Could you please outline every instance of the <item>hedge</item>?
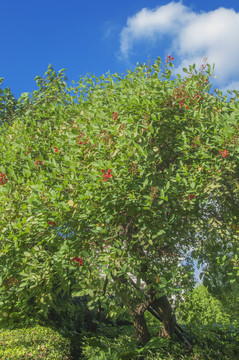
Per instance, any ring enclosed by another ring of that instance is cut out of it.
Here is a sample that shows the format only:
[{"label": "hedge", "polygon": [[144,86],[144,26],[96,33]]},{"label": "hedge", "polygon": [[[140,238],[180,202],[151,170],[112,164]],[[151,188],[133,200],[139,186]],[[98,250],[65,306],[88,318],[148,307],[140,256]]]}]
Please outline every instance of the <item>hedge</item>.
[{"label": "hedge", "polygon": [[38,325],[30,328],[14,329],[15,330],[6,329],[8,330],[0,329],[0,360],[7,360],[40,359],[51,360],[70,360],[70,355],[71,351],[70,344],[70,340],[62,337],[60,334],[50,328],[47,328]]}]

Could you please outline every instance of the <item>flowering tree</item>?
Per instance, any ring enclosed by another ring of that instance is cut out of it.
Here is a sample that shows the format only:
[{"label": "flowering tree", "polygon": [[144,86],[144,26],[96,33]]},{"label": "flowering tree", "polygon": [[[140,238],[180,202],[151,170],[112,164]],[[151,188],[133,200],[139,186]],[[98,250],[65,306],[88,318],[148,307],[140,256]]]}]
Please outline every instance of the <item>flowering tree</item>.
[{"label": "flowering tree", "polygon": [[217,91],[210,96],[210,65],[205,66],[197,72],[194,65],[184,70],[188,75],[183,79],[179,76],[172,78],[173,57],[168,56],[163,67],[159,58],[151,65],[139,65],[124,77],[108,75],[99,78],[83,77],[77,86],[67,87],[63,70],[56,74],[50,65],[44,78],[36,77],[39,89],[30,96],[25,93],[18,99],[12,124],[3,124],[0,136],[0,202],[1,231],[0,254],[0,308],[3,321],[23,321],[29,314],[46,317],[50,307],[56,304],[58,293],[88,295],[92,298],[89,306],[105,301],[107,292],[119,298],[128,310],[134,323],[136,339],[145,343],[150,339],[143,312],[151,305],[163,319],[160,336],[171,336],[175,326],[175,318],[169,300],[172,296],[192,287],[193,281],[191,258],[214,259],[222,248],[235,253],[239,234],[235,224],[238,218],[238,103],[235,97],[228,101]]}]

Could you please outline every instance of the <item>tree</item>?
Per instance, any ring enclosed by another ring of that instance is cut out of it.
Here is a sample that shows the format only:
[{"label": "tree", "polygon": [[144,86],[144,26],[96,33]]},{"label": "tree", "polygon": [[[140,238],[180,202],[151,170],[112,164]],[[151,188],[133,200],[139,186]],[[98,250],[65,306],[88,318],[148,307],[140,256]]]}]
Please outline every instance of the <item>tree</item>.
[{"label": "tree", "polygon": [[230,250],[231,246],[225,246],[221,255],[216,257],[215,259],[211,259],[210,263],[208,263],[204,266],[203,277],[203,283],[207,286],[210,293],[222,303],[224,307],[224,312],[230,314],[231,322],[235,321],[239,322],[239,287],[237,279],[239,273],[238,269],[238,265],[237,256],[238,250],[235,245],[231,252]]},{"label": "tree", "polygon": [[128,310],[134,323],[136,340],[146,344],[150,337],[144,315],[149,306],[153,307],[163,319],[160,335],[166,337],[171,336],[175,326],[175,317],[169,300],[173,294],[178,294],[184,289],[192,289],[194,282],[190,272],[190,261],[182,262],[186,255],[204,259],[206,252],[215,257],[215,249],[227,248],[228,242],[235,244],[238,240],[238,232],[232,225],[238,217],[238,106],[236,96],[229,101],[218,91],[210,95],[210,65],[205,66],[197,73],[195,65],[183,70],[188,74],[186,78],[172,77],[173,58],[169,57],[163,67],[159,58],[151,65],[139,65],[124,77],[109,74],[98,78],[88,76],[81,79],[77,86],[67,87],[63,71],[56,74],[51,65],[44,78],[37,77],[39,88],[31,97],[25,94],[17,101],[21,111],[17,111],[12,126],[5,124],[0,135],[2,184],[0,188],[1,204],[0,210],[1,224],[0,266],[1,270],[1,311],[5,322],[23,321],[27,318],[46,318],[50,308],[56,304],[58,296],[78,291],[78,295],[89,295],[92,299],[89,306],[108,301],[112,306],[116,300],[107,298],[107,294],[118,297]]},{"label": "tree", "polygon": [[208,290],[203,284],[199,284],[186,298],[185,301],[180,304],[177,311],[182,322],[191,325],[212,325],[217,324],[230,325],[230,318],[229,313],[225,312],[224,307],[220,301],[212,296],[208,291]]}]

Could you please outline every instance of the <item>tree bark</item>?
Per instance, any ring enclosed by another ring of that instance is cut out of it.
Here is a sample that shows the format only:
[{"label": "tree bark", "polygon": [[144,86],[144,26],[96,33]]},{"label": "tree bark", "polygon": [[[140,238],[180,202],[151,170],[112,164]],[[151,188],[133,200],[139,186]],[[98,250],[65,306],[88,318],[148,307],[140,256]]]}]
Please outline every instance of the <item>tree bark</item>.
[{"label": "tree bark", "polygon": [[145,345],[150,339],[150,334],[145,320],[144,313],[145,312],[134,311],[130,311],[130,314],[133,321],[135,337],[135,340],[139,343],[143,345]]},{"label": "tree bark", "polygon": [[159,336],[164,338],[171,337],[173,335],[176,323],[176,319],[171,306],[166,296],[167,295],[165,295],[161,297],[161,298],[153,300],[152,304],[151,305],[154,310],[161,316],[162,320],[163,320],[161,329],[159,333]]},{"label": "tree bark", "polygon": [[146,322],[144,315],[145,312],[150,305],[152,301],[151,299],[146,299],[143,303],[141,298],[140,300],[137,295],[138,290],[132,288],[132,280],[127,278],[123,276],[112,276],[113,280],[119,285],[118,292],[121,301],[128,310],[133,322],[135,335],[135,340],[142,345],[144,345],[151,339],[150,334]]}]

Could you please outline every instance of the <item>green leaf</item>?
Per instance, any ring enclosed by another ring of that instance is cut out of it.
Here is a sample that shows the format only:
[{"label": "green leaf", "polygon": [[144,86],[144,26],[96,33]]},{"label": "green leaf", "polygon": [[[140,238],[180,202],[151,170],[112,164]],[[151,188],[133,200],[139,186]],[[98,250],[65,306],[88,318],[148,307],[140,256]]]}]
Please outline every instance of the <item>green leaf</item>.
[{"label": "green leaf", "polygon": [[66,244],[65,244],[61,246],[60,251],[61,252],[69,252],[69,246]]},{"label": "green leaf", "polygon": [[26,257],[31,257],[32,255],[28,252],[25,251],[24,254]]}]

